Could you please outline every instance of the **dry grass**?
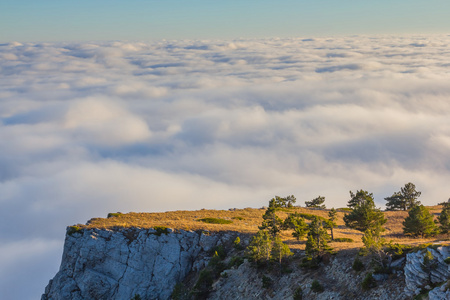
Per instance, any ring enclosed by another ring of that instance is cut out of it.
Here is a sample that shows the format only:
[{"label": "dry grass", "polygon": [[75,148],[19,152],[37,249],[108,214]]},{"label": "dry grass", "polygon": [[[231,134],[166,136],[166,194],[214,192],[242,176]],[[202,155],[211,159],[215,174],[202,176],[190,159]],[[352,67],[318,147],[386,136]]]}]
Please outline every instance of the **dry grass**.
[{"label": "dry grass", "polygon": [[[126,227],[151,228],[157,226],[162,226],[176,229],[191,230],[230,231],[236,231],[244,233],[256,233],[262,222],[262,216],[266,210],[263,209],[244,208],[246,209],[222,210],[173,211],[162,213],[129,213],[107,218],[95,218],[90,220],[87,225],[79,225],[85,228],[103,228]],[[384,233],[385,240],[405,244],[414,244],[431,243],[444,240],[447,245],[449,242],[447,236],[440,236],[432,238],[426,238],[422,239],[418,238],[404,237],[403,232],[402,222],[409,213],[401,211],[383,212],[388,220],[385,226],[386,230]],[[346,212],[337,211],[337,222],[338,227],[334,229],[334,238],[349,238],[355,241],[352,243],[331,242],[331,246],[336,250],[355,248],[359,248],[363,245],[361,241],[362,233],[345,227],[343,219]],[[284,209],[277,212],[277,215],[283,219],[287,217],[289,213],[306,213],[328,218],[328,210],[321,210],[295,207],[290,209]],[[298,241],[291,236],[292,231],[283,231],[281,237],[291,248],[304,249],[305,245],[305,241]],[[199,221],[198,220],[204,218],[217,218],[234,221],[230,224],[210,224]],[[428,207],[435,217],[443,210],[441,206]]]}]

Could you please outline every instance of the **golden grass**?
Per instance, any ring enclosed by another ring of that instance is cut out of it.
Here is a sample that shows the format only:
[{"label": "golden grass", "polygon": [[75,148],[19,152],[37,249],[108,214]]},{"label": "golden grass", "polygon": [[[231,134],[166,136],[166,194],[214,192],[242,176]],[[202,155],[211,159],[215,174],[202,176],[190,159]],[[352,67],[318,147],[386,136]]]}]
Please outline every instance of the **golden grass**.
[{"label": "golden grass", "polygon": [[[245,233],[256,233],[262,222],[262,216],[266,210],[262,209],[246,208],[244,209],[222,210],[172,211],[161,213],[135,213],[133,212],[109,218],[95,218],[90,220],[87,225],[78,225],[84,228],[102,228],[127,227],[150,228],[157,226],[162,226],[175,229],[190,230],[229,231],[235,231]],[[431,243],[444,240],[444,243],[449,244],[447,236],[440,236],[432,238],[413,238],[404,236],[402,222],[409,213],[402,211],[383,212],[388,220],[385,226],[386,230],[383,234],[387,241],[404,244],[414,244]],[[343,218],[346,212],[337,211],[337,222],[338,227],[334,229],[334,238],[349,238],[354,240],[354,243],[331,242],[331,246],[336,250],[362,247],[361,232],[347,228],[344,223]],[[311,209],[299,207],[295,207],[290,209],[282,209],[276,213],[280,218],[284,219],[291,213],[305,213],[312,214],[327,218],[329,210]],[[291,236],[292,231],[283,231],[280,236],[291,248],[304,249],[305,245],[305,241],[298,241]],[[230,224],[210,224],[199,221],[198,220],[204,218],[217,218],[234,221]],[[443,210],[441,206],[428,207],[435,217]]]}]

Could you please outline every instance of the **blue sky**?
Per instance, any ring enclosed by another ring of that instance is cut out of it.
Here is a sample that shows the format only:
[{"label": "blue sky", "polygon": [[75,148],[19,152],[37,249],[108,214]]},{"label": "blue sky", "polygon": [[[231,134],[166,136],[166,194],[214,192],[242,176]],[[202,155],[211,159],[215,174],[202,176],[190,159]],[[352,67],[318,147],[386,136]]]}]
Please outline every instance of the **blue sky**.
[{"label": "blue sky", "polygon": [[450,1],[444,0],[423,1],[419,0],[380,0],[376,1],[354,0],[323,0],[307,1],[283,0],[279,1],[267,0],[193,0],[189,1],[173,0],[158,1],[144,0],[119,1],[115,0],[80,1],[30,0],[0,0],[0,42],[15,41],[104,40],[132,40],[216,38],[316,36],[366,34],[390,34],[445,33],[450,30]]}]

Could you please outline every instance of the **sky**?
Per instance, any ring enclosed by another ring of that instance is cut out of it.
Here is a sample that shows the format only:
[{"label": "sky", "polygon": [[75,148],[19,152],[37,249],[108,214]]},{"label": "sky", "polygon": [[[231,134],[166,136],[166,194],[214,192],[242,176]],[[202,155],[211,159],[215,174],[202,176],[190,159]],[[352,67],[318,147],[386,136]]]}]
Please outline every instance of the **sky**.
[{"label": "sky", "polygon": [[410,181],[423,193],[419,200],[430,206],[450,198],[450,84],[449,1],[257,1],[0,1],[0,224],[0,295],[6,299],[37,299],[57,271],[62,253],[66,226],[85,222],[94,217],[105,217],[110,212],[145,212],[204,208],[221,209],[265,206],[273,196],[295,195],[300,205],[320,195],[325,197],[327,207],[344,207],[349,199],[349,190],[363,189],[373,192],[377,206],[384,207],[384,200]]},{"label": "sky", "polygon": [[129,1],[117,0],[85,0],[71,1],[49,0],[0,0],[0,42],[21,41],[62,41],[113,40],[196,39],[209,38],[268,37],[327,36],[326,35],[446,33],[450,28],[450,2],[446,0],[380,0],[376,1],[362,0],[317,0],[313,1],[297,0],[228,0],[224,1],[204,0],[133,0]]}]

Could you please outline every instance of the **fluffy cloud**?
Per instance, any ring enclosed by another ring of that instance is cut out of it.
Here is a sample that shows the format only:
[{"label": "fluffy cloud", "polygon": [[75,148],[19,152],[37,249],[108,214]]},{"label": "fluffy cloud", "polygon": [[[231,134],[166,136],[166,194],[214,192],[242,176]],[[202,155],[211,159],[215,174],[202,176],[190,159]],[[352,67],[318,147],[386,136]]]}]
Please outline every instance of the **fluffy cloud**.
[{"label": "fluffy cloud", "polygon": [[[383,205],[383,199],[411,180],[422,192],[422,202],[429,205],[448,200],[450,173],[450,130],[449,123],[450,107],[449,36],[387,37],[361,37],[344,38],[278,39],[222,41],[161,41],[149,43],[54,43],[50,44],[12,43],[0,45],[0,200],[0,226],[5,229],[0,232],[0,291],[11,299],[36,299],[57,270],[66,226],[117,211],[157,211],[207,208],[260,207],[275,195],[295,194],[300,204],[320,194],[326,196],[328,207],[345,207],[349,190],[366,189],[374,193],[378,205]],[[24,277],[31,289],[13,288],[16,282],[22,285]],[[29,277],[30,272],[38,272],[41,276]]]}]

